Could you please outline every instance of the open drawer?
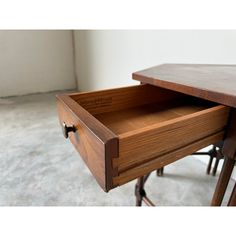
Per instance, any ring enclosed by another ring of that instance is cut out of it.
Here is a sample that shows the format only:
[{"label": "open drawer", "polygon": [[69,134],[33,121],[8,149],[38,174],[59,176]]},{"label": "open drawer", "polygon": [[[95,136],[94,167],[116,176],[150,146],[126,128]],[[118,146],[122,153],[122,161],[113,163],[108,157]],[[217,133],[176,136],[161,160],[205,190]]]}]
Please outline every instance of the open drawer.
[{"label": "open drawer", "polygon": [[206,146],[217,142],[223,139],[229,111],[228,107],[172,91],[149,85],[140,85],[128,87],[92,92],[57,95],[57,100],[60,123],[63,129],[64,135],[69,138],[103,189],[107,191],[175,161],[200,149]]}]

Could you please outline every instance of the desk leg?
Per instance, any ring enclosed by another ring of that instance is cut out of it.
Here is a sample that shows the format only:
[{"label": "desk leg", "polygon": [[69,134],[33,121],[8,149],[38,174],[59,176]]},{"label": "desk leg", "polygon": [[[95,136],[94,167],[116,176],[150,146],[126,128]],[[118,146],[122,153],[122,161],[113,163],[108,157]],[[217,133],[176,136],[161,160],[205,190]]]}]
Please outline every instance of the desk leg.
[{"label": "desk leg", "polygon": [[235,127],[236,119],[236,110],[234,107],[230,112],[227,129],[226,130],[226,135],[225,137],[223,146],[222,151],[223,156],[225,156],[225,159],[221,173],[219,177],[215,191],[211,204],[213,206],[220,206],[221,204],[227,187],[235,164],[236,154],[236,125]]},{"label": "desk leg", "polygon": [[231,196],[228,203],[228,206],[236,206],[236,183],[235,183]]},{"label": "desk leg", "polygon": [[225,157],[224,163],[218,180],[216,187],[211,204],[213,206],[220,206],[222,202],[223,198],[229,182],[233,169],[234,168],[235,160],[230,158]]}]

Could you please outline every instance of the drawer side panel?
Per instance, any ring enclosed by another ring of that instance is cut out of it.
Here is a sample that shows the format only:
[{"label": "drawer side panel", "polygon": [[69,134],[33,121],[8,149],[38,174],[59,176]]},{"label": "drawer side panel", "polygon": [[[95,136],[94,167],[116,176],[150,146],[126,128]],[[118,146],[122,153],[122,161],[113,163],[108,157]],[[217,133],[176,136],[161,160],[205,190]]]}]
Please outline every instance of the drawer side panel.
[{"label": "drawer side panel", "polygon": [[162,123],[159,125],[155,125],[127,134],[121,135],[119,143],[120,147],[119,159],[114,160],[114,165],[118,167],[119,172],[121,172],[136,165],[138,165],[143,162],[164,154],[189,144],[195,141],[211,135],[224,129],[228,119],[229,107],[218,106],[211,108],[185,116]]},{"label": "drawer side panel", "polygon": [[[104,127],[98,125],[95,131],[94,127],[90,127],[90,123],[91,121],[93,126],[98,122],[93,120],[94,118],[88,114],[78,104],[74,104],[74,101],[65,95],[58,96],[57,105],[59,116],[60,124],[62,125],[64,121],[68,125],[73,125],[77,128],[75,133],[71,132],[69,134],[69,138],[71,142],[79,153],[99,184],[106,192],[113,188],[112,175],[113,177],[112,158],[117,157],[118,153],[118,139]],[[80,118],[84,115],[86,123]],[[102,134],[99,136],[100,132]],[[76,105],[76,108],[73,106]]]},{"label": "drawer side panel", "polygon": [[113,179],[114,184],[118,185],[122,185],[132,180],[149,173],[155,170],[165,166],[191,154],[211,144],[213,144],[223,139],[224,133],[223,131],[222,131],[215,134],[200,140],[194,142],[186,146],[185,146],[173,151],[160,156],[133,168],[123,172]]}]

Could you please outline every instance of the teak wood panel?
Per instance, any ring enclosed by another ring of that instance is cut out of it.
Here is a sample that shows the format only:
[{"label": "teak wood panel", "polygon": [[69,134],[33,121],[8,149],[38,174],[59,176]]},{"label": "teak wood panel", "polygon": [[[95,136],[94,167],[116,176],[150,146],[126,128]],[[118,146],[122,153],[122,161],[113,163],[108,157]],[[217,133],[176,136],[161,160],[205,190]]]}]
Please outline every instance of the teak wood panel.
[{"label": "teak wood panel", "polygon": [[111,159],[118,157],[118,138],[109,130],[98,121],[94,117],[81,107],[67,95],[57,95],[57,104],[58,108],[59,118],[61,125],[62,125],[64,121],[67,125],[74,125],[77,131],[74,133],[69,133],[70,140],[78,151],[88,167],[95,177],[99,184],[105,191],[109,191],[113,186],[112,180],[113,172]]},{"label": "teak wood panel", "polygon": [[160,87],[183,93],[219,103],[225,105],[236,108],[236,65],[229,65],[185,64],[165,64],[157,66],[133,73],[133,79],[149,84]]}]

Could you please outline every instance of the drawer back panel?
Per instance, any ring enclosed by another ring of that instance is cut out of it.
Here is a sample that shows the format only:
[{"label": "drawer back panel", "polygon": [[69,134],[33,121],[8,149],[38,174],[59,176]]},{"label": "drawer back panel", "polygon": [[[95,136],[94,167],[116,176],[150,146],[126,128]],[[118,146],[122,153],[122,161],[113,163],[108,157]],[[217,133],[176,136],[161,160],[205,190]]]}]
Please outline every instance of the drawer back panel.
[{"label": "drawer back panel", "polygon": [[143,105],[156,102],[163,102],[167,101],[172,100],[178,97],[179,98],[183,96],[182,94],[172,91],[152,86],[148,85],[140,85],[136,86],[132,86],[123,88],[104,90],[102,91],[82,93],[69,96],[78,103],[85,109],[93,115],[103,113],[120,110]]}]

